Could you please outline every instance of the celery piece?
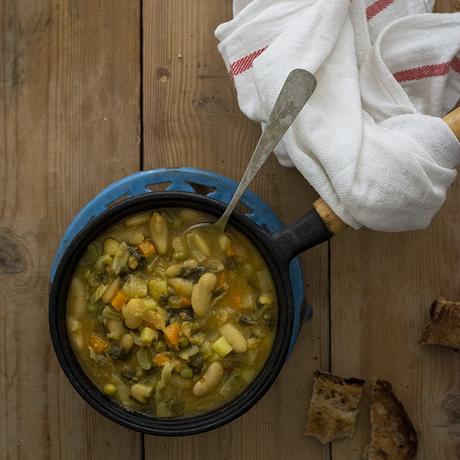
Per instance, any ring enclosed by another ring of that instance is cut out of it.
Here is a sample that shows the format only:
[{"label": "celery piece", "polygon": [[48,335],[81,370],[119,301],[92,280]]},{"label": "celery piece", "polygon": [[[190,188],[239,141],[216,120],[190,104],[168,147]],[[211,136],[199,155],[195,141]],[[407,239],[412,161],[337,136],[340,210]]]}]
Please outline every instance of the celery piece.
[{"label": "celery piece", "polygon": [[94,267],[98,272],[104,271],[103,270],[106,265],[107,265],[111,264],[113,261],[112,256],[106,254],[101,256],[96,260]]},{"label": "celery piece", "polygon": [[115,275],[117,275],[126,267],[130,253],[129,255],[128,245],[123,241],[119,246],[114,256],[112,264],[112,270]]},{"label": "celery piece", "polygon": [[200,350],[199,350],[198,346],[194,345],[191,346],[185,349],[179,353],[179,357],[184,360],[187,361],[193,356],[199,353]]},{"label": "celery piece", "polygon": [[168,294],[168,288],[167,281],[162,279],[154,279],[148,282],[148,291],[152,298],[157,301],[163,296],[167,296]]},{"label": "celery piece", "polygon": [[89,299],[91,303],[93,303],[99,300],[102,296],[108,287],[108,285],[100,284],[96,289]]},{"label": "celery piece", "polygon": [[102,312],[102,316],[104,319],[113,320],[118,320],[122,319],[122,318],[121,314],[109,306],[105,306]]},{"label": "celery piece", "polygon": [[149,352],[145,349],[141,348],[136,353],[136,357],[140,367],[144,370],[150,370],[152,366],[151,361],[151,356]]},{"label": "celery piece", "polygon": [[95,243],[91,243],[87,248],[80,262],[81,265],[85,267],[92,266],[96,261],[100,254],[99,246]]},{"label": "celery piece", "polygon": [[212,348],[220,357],[224,357],[228,354],[233,350],[233,348],[230,344],[225,338],[225,337],[221,336],[213,345]]},{"label": "celery piece", "polygon": [[141,278],[134,275],[129,275],[125,283],[122,288],[122,290],[128,297],[133,298],[139,298],[143,297],[147,295],[147,285],[144,279]]}]

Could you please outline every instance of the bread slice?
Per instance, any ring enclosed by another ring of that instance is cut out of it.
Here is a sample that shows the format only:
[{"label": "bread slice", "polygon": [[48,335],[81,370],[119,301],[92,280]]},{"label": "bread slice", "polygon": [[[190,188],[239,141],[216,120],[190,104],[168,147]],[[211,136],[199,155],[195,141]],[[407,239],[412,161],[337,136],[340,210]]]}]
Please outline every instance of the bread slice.
[{"label": "bread slice", "polygon": [[358,405],[361,398],[365,381],[360,379],[354,378],[345,379],[325,372],[317,371],[314,374],[314,381],[312,397],[310,403],[305,433],[307,435],[315,436],[324,444],[328,443],[335,439],[346,437],[350,437],[354,434],[358,409]]},{"label": "bread slice", "polygon": [[391,384],[387,381],[375,378],[372,383],[371,404],[371,445],[367,448],[364,458],[370,460],[404,460],[409,459],[415,456],[417,448],[417,436],[413,426],[402,404],[397,398],[394,393]]},{"label": "bread slice", "polygon": [[460,302],[447,301],[441,297],[431,305],[430,312],[431,321],[425,327],[421,337],[420,343],[430,345],[437,345],[459,349],[460,347]]}]

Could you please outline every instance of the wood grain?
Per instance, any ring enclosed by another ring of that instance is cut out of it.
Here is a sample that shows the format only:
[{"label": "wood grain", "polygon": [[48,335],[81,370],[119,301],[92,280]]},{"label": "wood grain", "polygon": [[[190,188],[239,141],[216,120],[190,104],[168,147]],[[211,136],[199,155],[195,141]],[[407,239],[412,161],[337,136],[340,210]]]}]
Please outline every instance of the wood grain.
[{"label": "wood grain", "polygon": [[[423,460],[439,459],[454,460],[460,458],[460,420],[458,416],[460,404],[460,368],[457,354],[452,350],[420,346],[418,342],[423,326],[428,320],[428,313],[431,302],[441,295],[451,299],[460,299],[460,272],[458,264],[460,257],[460,210],[458,205],[460,196],[460,184],[458,180],[449,192],[447,201],[428,229],[423,231],[398,234],[383,234],[365,230],[345,232],[331,242],[331,370],[341,375],[361,377],[369,380],[375,376],[389,380],[409,413],[419,436],[419,452],[417,458]],[[369,401],[366,397],[361,409],[357,434],[354,439],[333,443],[332,457],[342,460],[361,459],[362,451],[369,441]],[[437,11],[460,11],[459,1],[437,1]]]},{"label": "wood grain", "polygon": [[[144,3],[143,21],[144,30],[144,164],[146,168],[181,166],[194,166],[216,171],[232,178],[240,177],[260,132],[258,126],[246,120],[239,111],[232,82],[217,51],[213,32],[216,26],[231,16],[231,2],[222,0],[179,1],[167,2],[157,0]],[[275,384],[263,400],[247,414],[231,424],[213,432],[182,439],[145,437],[146,458],[207,460],[215,458],[217,451],[220,458],[237,459],[329,459],[329,449],[321,447],[316,441],[304,437],[303,428],[306,417],[306,404],[311,391],[311,374],[319,367],[327,369],[329,352],[328,309],[328,250],[325,244],[302,257],[309,302],[315,306],[314,319],[304,327],[296,349]],[[264,168],[253,187],[287,223],[310,208],[315,196],[304,180],[296,171],[283,169],[273,159]]]},{"label": "wood grain", "polygon": [[[376,375],[390,380],[412,417],[420,436],[420,459],[457,459],[460,455],[459,429],[460,379],[457,355],[450,350],[418,346],[417,341],[428,316],[429,303],[440,294],[453,299],[460,298],[459,183],[452,188],[445,206],[427,231],[389,236],[362,230],[338,236],[331,246],[331,281],[329,285],[329,252],[326,244],[301,257],[309,301],[315,307],[314,319],[304,326],[298,344],[275,385],[260,403],[241,419],[212,433],[181,439],[145,437],[145,452],[141,436],[117,426],[93,411],[77,396],[61,372],[49,345],[47,321],[47,287],[51,258],[68,223],[80,207],[106,184],[139,168],[140,146],[144,147],[145,168],[188,165],[207,168],[238,179],[260,132],[258,126],[248,121],[239,111],[233,86],[216,48],[213,32],[216,25],[231,17],[230,0],[145,0],[141,27],[141,0],[0,0],[0,98],[1,102],[0,195],[0,456],[6,459],[104,459],[147,458],[204,460],[218,457],[228,459],[359,459],[368,436],[366,402],[361,409],[358,434],[353,440],[334,443],[332,450],[302,435],[313,372],[317,368],[368,378]],[[296,171],[282,168],[272,158],[257,179],[253,187],[287,223],[308,209],[316,196]],[[460,0],[438,0],[437,11],[460,11]],[[141,103],[140,82],[142,63],[144,83]],[[140,121],[143,106],[143,134]],[[139,56],[143,44],[143,63]]]},{"label": "wood grain", "polygon": [[141,436],[119,427],[100,416],[78,397],[62,374],[50,346],[47,322],[47,287],[51,260],[63,231],[79,208],[109,182],[139,168],[138,120],[139,116],[140,7],[138,1],[48,0],[1,0],[0,5],[1,101],[0,124],[2,131],[0,153],[0,354],[0,458],[21,459],[141,458]]}]

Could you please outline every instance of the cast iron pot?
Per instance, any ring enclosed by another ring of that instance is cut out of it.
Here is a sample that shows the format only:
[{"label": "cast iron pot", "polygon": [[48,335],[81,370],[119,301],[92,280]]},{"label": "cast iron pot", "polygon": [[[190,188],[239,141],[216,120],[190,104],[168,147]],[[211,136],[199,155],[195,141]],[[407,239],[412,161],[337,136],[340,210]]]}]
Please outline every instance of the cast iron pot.
[{"label": "cast iron pot", "polygon": [[255,246],[263,256],[271,272],[277,291],[279,310],[278,328],[272,350],[261,372],[251,384],[237,398],[216,410],[195,416],[179,418],[163,419],[155,418],[136,412],[128,411],[106,396],[93,384],[81,367],[72,349],[66,327],[66,299],[70,281],[76,265],[90,242],[102,231],[116,222],[133,213],[167,207],[188,207],[216,216],[221,215],[225,208],[224,204],[212,198],[192,193],[176,192],[172,191],[147,193],[133,197],[111,207],[90,221],[73,239],[61,257],[50,287],[49,314],[49,324],[52,343],[59,362],[66,376],[77,391],[91,406],[110,419],[126,427],[149,434],[168,436],[179,436],[196,434],[216,428],[232,421],[250,409],[268,390],[279,373],[287,357],[294,326],[294,307],[289,275],[289,262],[298,254],[328,239],[333,236],[315,209],[304,217],[277,234],[272,235],[265,231],[240,212],[234,211],[229,223],[243,233]]}]

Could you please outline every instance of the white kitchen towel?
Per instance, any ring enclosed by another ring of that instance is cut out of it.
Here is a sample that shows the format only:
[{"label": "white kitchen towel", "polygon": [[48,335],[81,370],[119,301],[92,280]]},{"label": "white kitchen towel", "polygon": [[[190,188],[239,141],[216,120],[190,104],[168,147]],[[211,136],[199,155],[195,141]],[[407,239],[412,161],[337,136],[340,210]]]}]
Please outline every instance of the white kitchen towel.
[{"label": "white kitchen towel", "polygon": [[248,117],[264,124],[288,73],[295,68],[304,68],[314,73],[318,81],[317,89],[275,152],[282,165],[296,167],[344,222],[355,228],[362,226],[385,231],[403,231],[427,227],[444,201],[447,189],[456,176],[455,166],[460,162],[460,144],[444,122],[439,118],[452,109],[460,97],[460,13],[444,14],[431,14],[434,2],[429,0],[234,0],[234,19],[217,27],[216,35],[220,42],[219,49],[235,81],[240,108]]}]

